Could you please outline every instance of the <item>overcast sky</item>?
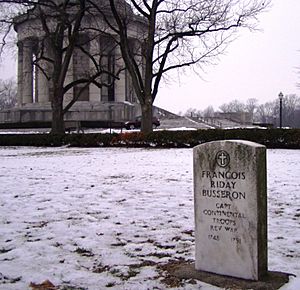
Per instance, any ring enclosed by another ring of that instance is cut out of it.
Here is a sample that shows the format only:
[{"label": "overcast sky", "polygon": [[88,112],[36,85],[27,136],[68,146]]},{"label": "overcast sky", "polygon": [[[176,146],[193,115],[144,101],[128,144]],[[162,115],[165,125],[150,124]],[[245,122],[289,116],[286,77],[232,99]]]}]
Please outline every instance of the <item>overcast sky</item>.
[{"label": "overcast sky", "polygon": [[218,65],[206,68],[206,73],[201,75],[202,79],[190,73],[186,76],[182,76],[179,80],[161,89],[155,104],[176,113],[180,111],[185,111],[190,108],[194,108],[202,110],[211,104],[216,111],[219,106],[232,100],[237,99],[243,102],[250,98],[256,98],[261,103],[272,101],[277,98],[280,91],[286,94],[298,94],[300,97],[300,88],[297,88],[297,82],[300,83],[300,74],[297,74],[297,67],[300,67],[300,0],[273,0],[272,8],[268,12],[261,14],[259,18],[260,22],[259,27],[264,31],[258,32],[254,32],[243,31],[238,39],[231,43],[227,50],[226,55],[221,55]]},{"label": "overcast sky", "polygon": [[[280,91],[286,94],[300,94],[300,88],[297,88],[297,82],[300,83],[300,76],[297,72],[297,67],[300,67],[300,0],[273,0],[273,5],[270,10],[259,17],[260,22],[259,26],[263,31],[257,32],[241,31],[239,38],[229,45],[226,54],[221,56],[218,65],[205,68],[205,73],[201,73],[201,78],[195,74],[181,75],[179,80],[176,76],[173,81],[167,85],[163,85],[155,102],[156,105],[173,112],[185,111],[190,108],[195,108],[201,110],[211,105],[217,110],[219,106],[232,100],[237,99],[244,102],[250,98],[257,98],[260,104],[277,99]],[[10,58],[2,62],[0,68],[0,78],[5,79],[15,75],[15,62]]]}]

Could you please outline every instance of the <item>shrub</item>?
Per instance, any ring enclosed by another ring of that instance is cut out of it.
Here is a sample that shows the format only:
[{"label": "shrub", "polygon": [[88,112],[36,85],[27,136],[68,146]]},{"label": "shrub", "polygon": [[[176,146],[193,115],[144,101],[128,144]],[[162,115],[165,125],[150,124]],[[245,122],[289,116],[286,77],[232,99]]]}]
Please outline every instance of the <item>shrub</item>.
[{"label": "shrub", "polygon": [[0,135],[0,146],[59,146],[66,145],[74,147],[145,147],[168,148],[190,148],[203,143],[212,141],[221,140],[239,139],[251,141],[259,143],[271,148],[300,149],[300,129],[233,129],[229,130],[213,129],[208,130],[186,131],[157,131],[147,134],[143,134],[138,132],[115,134],[101,134],[97,133],[85,134],[69,134],[63,135],[41,134],[4,134]]}]

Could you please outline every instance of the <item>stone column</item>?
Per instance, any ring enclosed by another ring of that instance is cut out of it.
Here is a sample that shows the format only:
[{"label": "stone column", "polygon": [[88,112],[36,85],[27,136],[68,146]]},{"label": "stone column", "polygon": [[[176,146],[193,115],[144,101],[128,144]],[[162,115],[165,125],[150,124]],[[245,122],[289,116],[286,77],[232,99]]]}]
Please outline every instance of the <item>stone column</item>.
[{"label": "stone column", "polygon": [[[97,86],[94,84],[90,84],[89,97],[90,102],[100,102],[101,100],[101,89]],[[93,36],[93,37],[90,43],[90,54],[93,56],[94,60],[100,59],[99,53],[100,51],[100,47],[99,40],[98,38]],[[89,64],[91,70],[95,72],[97,68],[96,68],[94,63],[92,59],[90,59]],[[101,82],[101,77],[99,77],[95,80],[98,81],[100,84]]]},{"label": "stone column", "polygon": [[34,65],[33,70],[34,77],[33,86],[34,93],[33,97],[33,101],[34,103],[38,103],[39,101],[39,94],[38,90],[39,86],[39,69],[36,65],[35,67]]},{"label": "stone column", "polygon": [[41,58],[38,62],[38,67],[36,68],[37,72],[36,84],[37,88],[37,94],[38,102],[40,103],[44,103],[49,102],[49,82],[47,78],[49,75],[50,68],[49,66],[49,62],[42,58],[46,58],[49,57],[50,59],[49,53],[47,47],[47,42],[43,48],[41,44],[40,45],[40,53],[39,57]]},{"label": "stone column", "polygon": [[[75,48],[71,57],[71,58],[67,72],[64,84],[65,86],[70,83],[74,81],[74,62]],[[64,102],[66,103],[70,103],[68,102],[72,101],[73,97],[74,88],[72,88],[65,93],[64,98]],[[64,39],[64,44],[67,45],[66,41],[68,40]],[[51,84],[53,88],[53,81]],[[54,60],[54,56],[53,54],[53,58]],[[52,55],[52,52],[51,53]]]},{"label": "stone column", "polygon": [[32,103],[33,101],[33,65],[32,61],[33,55],[33,46],[34,44],[32,40],[25,40],[23,46],[23,76],[22,89],[23,93],[22,97],[23,97],[22,103]]},{"label": "stone column", "polygon": [[[143,70],[143,59],[141,55],[141,47],[136,39],[131,39],[130,42],[131,51],[134,53],[134,58],[139,68],[139,70],[143,78],[144,73]],[[133,85],[132,79],[128,70],[126,72],[126,100],[132,103],[136,103],[137,101],[136,94]]]},{"label": "stone column", "polygon": [[115,53],[115,71],[116,73],[121,70],[121,71],[119,74],[119,80],[116,80],[115,83],[115,101],[118,102],[124,102],[126,99],[126,74],[124,69],[125,65],[124,61],[122,57],[121,52],[119,47],[117,47]]},{"label": "stone column", "polygon": [[22,106],[23,100],[22,93],[23,95],[23,44],[20,40],[18,43],[18,71],[17,90],[17,94],[18,106]]}]

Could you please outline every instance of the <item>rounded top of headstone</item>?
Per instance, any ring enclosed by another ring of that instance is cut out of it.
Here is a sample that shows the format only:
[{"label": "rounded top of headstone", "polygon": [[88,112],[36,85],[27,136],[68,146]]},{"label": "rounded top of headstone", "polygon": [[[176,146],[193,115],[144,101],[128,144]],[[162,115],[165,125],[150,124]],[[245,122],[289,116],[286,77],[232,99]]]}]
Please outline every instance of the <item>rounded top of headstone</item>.
[{"label": "rounded top of headstone", "polygon": [[229,144],[227,145],[232,144],[238,145],[239,144],[244,146],[255,147],[255,148],[260,147],[264,147],[265,149],[265,146],[261,144],[254,142],[246,140],[242,140],[236,139],[237,140],[232,139],[234,140],[223,140],[207,142],[199,145],[194,148],[199,148],[208,146],[216,144],[224,144],[222,145]]}]

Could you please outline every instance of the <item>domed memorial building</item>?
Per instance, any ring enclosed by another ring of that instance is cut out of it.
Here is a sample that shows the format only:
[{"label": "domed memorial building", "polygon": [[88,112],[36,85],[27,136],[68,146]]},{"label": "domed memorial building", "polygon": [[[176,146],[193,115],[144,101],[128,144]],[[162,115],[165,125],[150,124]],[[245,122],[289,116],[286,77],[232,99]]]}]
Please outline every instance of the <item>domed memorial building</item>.
[{"label": "domed memorial building", "polygon": [[[1,112],[0,119],[1,123],[46,124],[52,122],[52,110],[55,105],[54,99],[60,94],[63,96],[64,121],[79,121],[101,126],[113,122],[123,122],[131,119],[138,114],[139,106],[133,88],[131,78],[125,67],[118,44],[118,40],[108,0],[84,1],[85,8],[79,5],[80,1],[72,1],[58,0],[52,1],[40,0],[36,7],[14,18],[14,28],[17,33],[18,57],[18,73],[17,77],[18,91],[18,97],[17,106],[9,111]],[[143,72],[143,59],[141,52],[143,37],[146,28],[142,18],[134,14],[130,6],[123,0],[115,1],[118,11],[128,22],[128,31],[130,48],[135,51],[135,58]]]}]

